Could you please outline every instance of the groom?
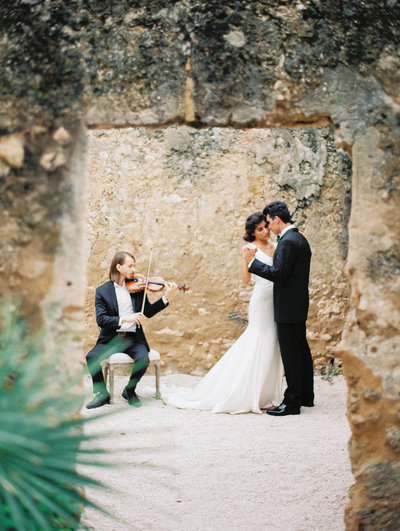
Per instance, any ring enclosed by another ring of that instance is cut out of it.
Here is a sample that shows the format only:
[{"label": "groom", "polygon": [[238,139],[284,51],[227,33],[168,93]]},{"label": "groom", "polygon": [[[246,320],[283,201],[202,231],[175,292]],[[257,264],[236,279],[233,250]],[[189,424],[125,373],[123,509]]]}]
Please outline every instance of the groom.
[{"label": "groom", "polygon": [[278,337],[287,385],[282,404],[274,409],[267,410],[268,414],[275,416],[282,416],[299,414],[301,406],[313,407],[314,403],[313,378],[313,363],[308,343],[306,337],[306,323],[309,301],[308,287],[311,253],[310,247],[305,237],[301,235],[292,223],[289,211],[285,203],[279,201],[268,204],[263,211],[267,219],[271,231],[278,235],[278,244],[273,257],[273,265],[269,266],[254,258],[255,250],[246,248],[242,251],[248,264],[250,272],[274,282],[274,312]]}]

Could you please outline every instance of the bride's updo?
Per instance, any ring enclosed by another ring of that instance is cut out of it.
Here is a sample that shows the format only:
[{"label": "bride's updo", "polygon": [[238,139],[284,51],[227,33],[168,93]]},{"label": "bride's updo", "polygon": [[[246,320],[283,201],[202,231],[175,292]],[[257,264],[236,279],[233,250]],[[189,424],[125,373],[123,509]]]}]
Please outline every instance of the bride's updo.
[{"label": "bride's updo", "polygon": [[243,239],[248,242],[252,242],[255,240],[254,233],[258,225],[263,221],[267,222],[266,216],[261,212],[257,212],[252,214],[247,218],[245,226],[245,233]]}]

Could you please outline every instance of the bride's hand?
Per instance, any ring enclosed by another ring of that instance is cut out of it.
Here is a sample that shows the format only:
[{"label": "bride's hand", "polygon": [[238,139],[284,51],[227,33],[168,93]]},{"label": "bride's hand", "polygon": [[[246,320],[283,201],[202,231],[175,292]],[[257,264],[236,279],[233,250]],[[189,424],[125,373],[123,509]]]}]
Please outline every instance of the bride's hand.
[{"label": "bride's hand", "polygon": [[249,246],[244,246],[242,249],[242,255],[244,260],[246,264],[250,263],[250,261],[254,259],[257,250],[256,246],[255,248],[249,248]]}]

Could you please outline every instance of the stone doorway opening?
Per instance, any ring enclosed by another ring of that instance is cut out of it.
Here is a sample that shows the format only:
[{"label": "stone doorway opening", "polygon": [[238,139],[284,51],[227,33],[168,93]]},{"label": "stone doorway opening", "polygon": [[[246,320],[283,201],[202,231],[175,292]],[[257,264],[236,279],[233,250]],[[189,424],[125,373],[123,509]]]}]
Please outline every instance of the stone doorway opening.
[{"label": "stone doorway opening", "polygon": [[351,203],[351,162],[349,156],[334,144],[333,128],[264,129],[196,128],[176,125],[164,128],[89,129],[88,158],[89,185],[87,227],[88,286],[86,308],[87,333],[85,343],[86,350],[95,342],[97,331],[93,309],[95,287],[107,280],[109,263],[116,250],[127,250],[135,255],[139,272],[145,272],[152,248],[152,273],[187,284],[191,289],[189,294],[179,296],[170,311],[147,322],[146,328],[154,348],[163,353],[164,372],[187,372],[201,376],[217,361],[240,334],[246,324],[248,302],[252,288],[241,285],[240,278],[242,237],[245,219],[250,214],[263,208],[267,202],[279,199],[286,201],[296,223],[309,239],[313,252],[310,288],[311,301],[308,327],[310,344],[317,372],[338,372],[341,362],[335,356],[335,348],[340,339],[348,309],[348,291],[344,269],[347,253],[347,227]]},{"label": "stone doorway opening", "polygon": [[[349,391],[348,414],[353,433],[350,452],[356,482],[346,520],[348,528],[393,526],[399,522],[399,343],[399,145],[399,10],[398,2],[345,3],[299,2],[149,2],[140,7],[128,2],[101,3],[21,2],[2,8],[2,61],[4,76],[1,101],[3,194],[1,262],[3,293],[16,293],[26,299],[25,312],[33,322],[48,306],[60,304],[60,319],[68,330],[80,331],[85,278],[83,254],[83,187],[86,181],[82,144],[86,124],[163,124],[175,122],[245,126],[255,124],[274,126],[331,120],[353,158],[352,210],[347,271],[352,301],[343,342],[343,357]],[[202,285],[193,285],[193,293],[206,284],[215,294],[214,267],[206,270]],[[306,218],[305,229],[310,239],[314,238]],[[223,284],[221,303],[229,292]]]}]

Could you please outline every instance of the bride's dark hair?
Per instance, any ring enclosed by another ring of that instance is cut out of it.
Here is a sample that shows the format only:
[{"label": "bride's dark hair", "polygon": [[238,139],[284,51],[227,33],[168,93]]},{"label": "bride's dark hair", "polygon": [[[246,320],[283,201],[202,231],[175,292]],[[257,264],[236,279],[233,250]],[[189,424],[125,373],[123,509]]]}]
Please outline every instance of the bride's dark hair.
[{"label": "bride's dark hair", "polygon": [[257,226],[263,221],[267,222],[266,216],[261,212],[256,212],[249,216],[246,221],[245,228],[245,233],[243,239],[248,242],[252,242],[255,240],[254,233]]}]

